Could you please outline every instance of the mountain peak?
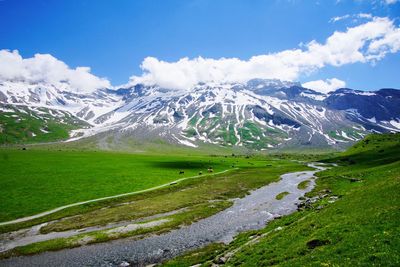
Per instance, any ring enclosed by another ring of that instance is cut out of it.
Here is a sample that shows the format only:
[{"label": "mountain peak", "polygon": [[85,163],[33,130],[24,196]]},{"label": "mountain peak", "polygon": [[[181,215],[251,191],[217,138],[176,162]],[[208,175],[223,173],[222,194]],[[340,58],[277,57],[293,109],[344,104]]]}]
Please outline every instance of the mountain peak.
[{"label": "mountain peak", "polygon": [[40,117],[42,111],[36,108],[48,110],[61,110],[93,126],[92,128],[75,130],[72,135],[77,134],[75,139],[95,135],[102,132],[109,132],[111,137],[115,135],[138,138],[163,138],[169,142],[192,146],[197,146],[205,143],[223,146],[241,146],[258,150],[286,146],[344,146],[360,139],[371,131],[375,132],[400,131],[399,90],[386,89],[374,92],[366,92],[343,88],[326,95],[302,87],[300,83],[273,79],[254,79],[244,83],[221,83],[214,82],[199,84],[190,90],[171,90],[156,86],[148,86],[139,84],[108,90],[99,90],[88,95],[73,94],[65,90],[44,84],[31,85],[18,83],[0,83],[0,107],[6,108],[12,104],[17,110],[23,105]]}]

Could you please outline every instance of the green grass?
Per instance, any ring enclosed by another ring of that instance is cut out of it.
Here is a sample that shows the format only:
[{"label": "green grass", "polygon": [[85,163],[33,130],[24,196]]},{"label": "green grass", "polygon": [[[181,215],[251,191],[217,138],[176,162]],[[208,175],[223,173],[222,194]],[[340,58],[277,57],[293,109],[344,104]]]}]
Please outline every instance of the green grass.
[{"label": "green grass", "polygon": [[155,191],[151,194],[146,194],[130,197],[123,200],[129,204],[123,205],[107,205],[108,209],[98,209],[76,216],[69,217],[50,224],[42,228],[42,232],[60,231],[97,225],[102,225],[114,221],[119,221],[132,220],[157,214],[171,211],[203,203],[207,203],[212,200],[228,200],[235,197],[243,197],[250,190],[259,187],[277,179],[279,175],[291,170],[306,169],[306,167],[298,164],[294,164],[290,162],[281,161],[270,167],[256,167],[246,168],[229,173],[219,175],[184,181],[178,185],[162,190]]},{"label": "green grass", "polygon": [[[0,149],[0,222],[34,214],[64,205],[81,201],[145,189],[185,177],[196,176],[201,170],[205,176],[208,167],[212,166],[215,172],[231,169],[233,164],[238,167],[248,165],[248,160],[240,158],[226,157],[171,155],[149,155],[86,151],[57,151],[35,150],[29,148],[25,151],[12,149]],[[179,174],[180,170],[184,170],[184,174]]]},{"label": "green grass", "polygon": [[[337,196],[338,200],[334,202],[329,201],[329,196],[314,204],[313,208],[292,214],[270,222],[264,230],[241,233],[231,244],[226,246],[216,245],[218,252],[213,254],[211,259],[200,250],[175,259],[171,263],[182,263],[171,266],[189,266],[201,262],[207,267],[229,252],[233,252],[225,266],[267,266],[271,265],[282,266],[400,266],[400,226],[399,222],[400,214],[400,135],[389,135],[373,135],[360,142],[346,152],[327,161],[342,163],[338,167],[319,173],[316,188],[307,195],[311,197],[331,189],[330,196]],[[257,242],[251,242],[254,238],[258,238]],[[207,247],[203,251],[213,248]],[[323,207],[321,210],[314,207]]]},{"label": "green grass", "polygon": [[[104,225],[112,222],[125,221],[130,221],[155,215],[185,209],[181,212],[167,217],[171,219],[168,223],[149,229],[144,229],[119,235],[109,235],[102,231],[81,235],[77,237],[65,238],[61,240],[51,240],[20,247],[6,253],[1,254],[0,257],[31,254],[49,250],[54,250],[82,245],[79,238],[89,237],[90,243],[103,242],[120,237],[134,236],[143,237],[143,234],[158,234],[185,225],[192,223],[198,220],[212,215],[230,206],[233,198],[243,197],[250,191],[277,180],[281,174],[291,171],[296,171],[308,169],[308,167],[292,161],[255,158],[247,160],[239,170],[213,176],[204,176],[200,178],[184,180],[180,183],[161,189],[136,195],[126,196],[121,198],[83,205],[27,223],[0,227],[0,232],[5,232],[51,220],[59,219],[41,228],[41,233],[79,229],[90,226]],[[250,160],[252,164],[245,166]]]},{"label": "green grass", "polygon": [[0,144],[13,144],[32,143],[47,142],[67,139],[69,136],[69,131],[81,127],[87,126],[87,124],[82,121],[80,121],[65,112],[57,111],[58,117],[51,115],[51,112],[57,112],[44,108],[38,108],[40,115],[26,108],[22,113],[10,105],[5,105],[3,106],[10,111],[4,112],[0,112]]},{"label": "green grass", "polygon": [[289,194],[289,192],[285,191],[286,192],[282,192],[277,195],[276,195],[275,199],[276,197],[276,200],[280,200],[284,198],[285,196]]},{"label": "green grass", "polygon": [[[185,211],[168,217],[170,222],[150,229],[143,229],[115,236],[110,236],[101,231],[88,234],[91,238],[89,243],[101,242],[128,236],[139,238],[149,234],[157,234],[186,225],[231,206],[231,199],[245,196],[249,191],[274,181],[283,173],[307,169],[302,164],[291,161],[295,156],[287,154],[278,155],[274,158],[258,156],[248,158],[240,157],[171,155],[167,156],[99,152],[29,150],[0,150],[0,192],[7,194],[14,186],[22,187],[33,203],[42,205],[40,196],[50,202],[58,199],[57,193],[66,201],[76,202],[75,199],[93,192],[108,193],[136,186],[151,187],[150,182],[162,183],[180,178],[178,171],[184,169],[187,177],[212,164],[215,170],[232,169],[232,164],[240,168],[229,173],[187,180],[156,191],[83,205],[69,209],[29,222],[0,228],[0,233],[39,223],[59,219],[40,229],[44,233],[105,224],[116,221],[133,220],[184,208]],[[166,266],[189,266],[200,262],[208,266],[229,252],[234,252],[228,259],[227,266],[264,266],[269,265],[292,266],[347,266],[351,265],[362,266],[398,266],[400,262],[400,226],[398,222],[400,217],[400,135],[371,135],[342,154],[331,154],[327,162],[338,162],[341,166],[319,173],[315,190],[307,194],[311,197],[326,192],[330,192],[328,196],[315,203],[313,207],[273,221],[261,230],[242,233],[229,245],[213,244],[167,262]],[[78,237],[52,240],[21,247],[0,256],[23,255],[81,245]],[[3,204],[4,197],[0,195],[0,211],[7,210],[7,217],[15,212]],[[48,190],[60,182],[69,192]],[[14,209],[27,212],[31,203],[27,200],[23,208],[14,205]],[[301,155],[305,159],[316,159],[326,157],[326,155]],[[26,195],[14,193],[14,201],[24,200]],[[331,202],[329,196],[338,196],[338,201]],[[33,192],[29,192],[29,183],[33,181]],[[42,194],[45,189],[49,196]],[[6,190],[3,185],[10,186]],[[22,169],[26,164],[28,169]],[[80,175],[78,180],[74,175]]]},{"label": "green grass", "polygon": [[225,251],[225,248],[223,244],[219,243],[213,243],[203,248],[192,251],[181,256],[166,262],[161,266],[168,267],[191,266],[195,265],[200,262],[208,261],[212,261],[215,257]]}]

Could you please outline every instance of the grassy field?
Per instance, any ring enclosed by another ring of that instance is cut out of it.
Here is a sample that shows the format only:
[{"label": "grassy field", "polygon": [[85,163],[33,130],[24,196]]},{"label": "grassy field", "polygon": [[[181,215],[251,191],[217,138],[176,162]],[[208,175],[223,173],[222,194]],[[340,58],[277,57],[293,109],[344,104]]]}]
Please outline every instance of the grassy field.
[{"label": "grassy field", "polygon": [[[91,203],[67,209],[32,221],[0,227],[0,233],[52,221],[40,229],[41,233],[79,229],[116,222],[150,218],[155,215],[163,215],[149,221],[166,220],[163,224],[118,234],[103,230],[26,245],[0,254],[0,258],[30,254],[73,247],[125,237],[142,238],[148,235],[163,233],[212,215],[230,206],[233,198],[242,197],[251,190],[277,180],[280,174],[309,169],[302,164],[294,161],[295,155],[254,156],[250,157],[190,155],[182,153],[174,155],[138,154],[85,151],[50,151],[30,148],[26,151],[11,149],[1,149],[0,191],[15,198],[0,196],[1,211],[7,219],[38,212],[68,203],[147,188],[185,177],[197,175],[200,170],[205,174],[211,165],[215,172],[230,169],[228,173],[185,180],[154,191]],[[164,263],[167,266],[188,266],[201,263],[205,266],[223,263],[228,266],[262,266],[269,265],[292,266],[336,266],[361,265],[396,266],[400,265],[400,227],[399,223],[400,213],[400,135],[372,135],[340,155],[333,155],[324,161],[339,163],[338,167],[319,173],[316,188],[306,196],[318,200],[314,203],[304,207],[300,211],[273,221],[261,230],[242,233],[229,245],[213,244]],[[41,210],[32,211],[32,203],[39,205]],[[282,192],[275,197],[280,200],[286,196],[286,192]],[[300,183],[297,188],[304,189],[308,183]],[[4,205],[3,199],[8,202],[13,208]],[[20,207],[12,201],[26,205]],[[56,205],[52,202],[62,200]],[[182,169],[185,173],[179,174]]]},{"label": "grassy field", "polygon": [[[196,176],[200,171],[207,176],[207,169],[211,166],[216,173],[225,170],[231,170],[235,167],[256,166],[265,163],[256,159],[248,159],[236,157],[189,156],[183,155],[151,155],[86,151],[58,151],[36,150],[28,148],[28,150],[6,149],[0,149],[0,222],[35,214],[64,205],[81,201],[145,189],[173,181],[185,177]],[[182,169],[185,174],[179,174]]]},{"label": "grassy field", "polygon": [[[19,247],[5,253],[0,253],[0,258],[37,253],[45,251],[79,246],[90,243],[103,242],[122,237],[141,238],[148,234],[157,234],[192,223],[198,220],[212,215],[232,205],[232,198],[243,197],[251,190],[277,180],[281,174],[289,172],[310,169],[304,165],[290,160],[278,160],[263,158],[246,159],[232,158],[240,168],[227,173],[211,176],[204,176],[194,179],[188,179],[164,188],[139,194],[87,204],[69,209],[28,222],[0,227],[0,232],[5,232],[58,219],[40,228],[40,233],[45,233],[85,228],[91,226],[97,226],[120,221],[130,221],[170,212],[178,212],[171,215],[165,215],[157,219],[167,219],[166,223],[158,226],[119,234],[109,233],[106,229],[67,238],[60,238]],[[229,161],[225,157],[213,159]]]},{"label": "grassy field", "polygon": [[227,266],[267,266],[271,265],[284,266],[400,266],[400,260],[400,194],[400,135],[388,135],[371,135],[336,158],[332,158],[329,162],[337,162],[341,165],[318,174],[317,187],[307,196],[311,197],[320,196],[318,201],[311,206],[301,211],[274,221],[269,224],[262,230],[240,234],[230,245],[214,244],[199,250],[166,262],[164,266],[188,266],[201,263],[205,266],[210,266],[214,263],[223,263]]}]

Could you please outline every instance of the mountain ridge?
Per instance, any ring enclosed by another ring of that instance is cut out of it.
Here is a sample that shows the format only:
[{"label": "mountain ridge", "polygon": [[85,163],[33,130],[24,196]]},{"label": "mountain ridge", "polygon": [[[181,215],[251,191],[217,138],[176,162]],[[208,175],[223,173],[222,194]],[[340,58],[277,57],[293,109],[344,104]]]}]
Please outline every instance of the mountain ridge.
[{"label": "mountain ridge", "polygon": [[[207,83],[199,84],[190,90],[174,90],[140,84],[112,89],[100,89],[90,93],[73,93],[68,90],[68,85],[32,84],[21,82],[0,82],[0,107],[3,114],[7,115],[7,106],[11,106],[15,109],[27,109],[40,118],[40,113],[37,109],[59,110],[83,122],[69,131],[71,141],[91,136],[95,136],[99,133],[122,136],[126,138],[143,139],[161,138],[171,143],[194,147],[207,143],[211,145],[244,147],[257,150],[265,150],[286,147],[327,147],[342,148],[348,146],[372,132],[400,132],[400,90],[387,88],[369,92],[344,88],[326,94],[302,87],[300,83],[276,80],[254,79],[244,83]],[[0,121],[2,129],[7,127]],[[57,120],[64,121],[58,114]]]}]

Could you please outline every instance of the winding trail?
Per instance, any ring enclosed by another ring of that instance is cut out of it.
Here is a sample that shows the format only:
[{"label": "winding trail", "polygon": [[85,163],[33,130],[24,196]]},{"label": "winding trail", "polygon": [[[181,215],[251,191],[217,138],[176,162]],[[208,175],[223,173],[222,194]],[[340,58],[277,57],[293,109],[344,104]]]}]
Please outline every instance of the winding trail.
[{"label": "winding trail", "polygon": [[0,222],[0,226],[18,223],[28,221],[49,215],[65,209],[85,204],[110,199],[116,198],[133,195],[147,192],[152,191],[159,189],[181,182],[185,180],[197,178],[201,177],[205,177],[217,175],[225,173],[232,170],[236,170],[239,168],[233,168],[211,174],[205,175],[198,175],[189,177],[181,178],[177,180],[173,181],[157,186],[142,190],[131,192],[114,195],[85,201],[78,202],[58,207],[54,209],[47,211],[34,215],[21,218],[9,221],[4,222]]},{"label": "winding trail", "polygon": [[[212,216],[191,224],[164,234],[151,236],[140,240],[134,240],[129,238],[75,248],[43,253],[31,256],[16,257],[0,261],[0,266],[119,266],[123,263],[128,263],[132,266],[143,266],[171,258],[193,249],[199,248],[214,242],[222,242],[229,243],[236,234],[243,231],[261,229],[268,222],[279,216],[286,215],[296,211],[298,198],[311,190],[315,184],[315,173],[324,170],[324,167],[313,164],[308,164],[316,170],[289,173],[282,175],[280,180],[272,183],[253,191],[243,199],[236,199],[231,207]],[[305,190],[297,189],[298,184],[307,180],[311,181]],[[283,192],[290,193],[281,200],[275,199],[276,195]]]}]

